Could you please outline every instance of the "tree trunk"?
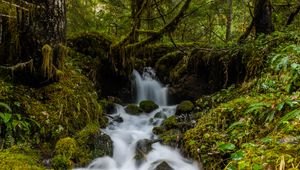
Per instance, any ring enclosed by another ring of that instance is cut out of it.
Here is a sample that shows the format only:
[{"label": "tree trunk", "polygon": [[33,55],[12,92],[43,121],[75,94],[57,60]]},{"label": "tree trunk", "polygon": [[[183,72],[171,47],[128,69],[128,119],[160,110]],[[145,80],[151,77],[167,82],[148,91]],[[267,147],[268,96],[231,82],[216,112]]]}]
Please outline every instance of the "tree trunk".
[{"label": "tree trunk", "polygon": [[226,42],[228,42],[230,40],[231,36],[231,31],[232,15],[232,7],[233,3],[232,0],[228,0],[228,10],[227,17],[226,32]]},{"label": "tree trunk", "polygon": [[272,8],[270,0],[257,0],[255,1],[254,18],[254,26],[256,35],[262,34],[260,33],[268,34],[272,33],[274,31],[274,27],[272,21]]},{"label": "tree trunk", "polygon": [[140,11],[143,5],[144,1],[145,0],[132,0],[131,3],[131,14],[133,25],[132,27],[134,28],[133,33],[133,35],[131,37],[129,41],[129,43],[133,43],[137,42],[139,38],[139,34],[136,30],[140,29],[141,25],[140,15]]},{"label": "tree trunk", "polygon": [[[5,64],[8,65],[15,65],[6,67],[16,73],[14,75],[15,80],[28,84],[36,86],[40,86],[44,83],[53,81],[54,80],[58,80],[59,76],[63,67],[63,61],[66,54],[66,49],[63,45],[66,43],[66,4],[65,0],[41,0],[37,1],[33,0],[26,0],[26,4],[32,4],[26,9],[20,6],[23,4],[16,4],[21,7],[16,8],[16,22],[8,27],[15,29],[9,31],[9,28],[3,28],[3,30],[7,30],[16,38],[11,38],[6,42],[13,42],[13,45],[10,45],[8,56],[12,56],[12,61]],[[4,23],[1,27],[6,26]],[[5,35],[9,35],[6,32]]]},{"label": "tree trunk", "polygon": [[255,4],[254,15],[252,20],[250,24],[247,28],[244,34],[239,38],[238,42],[239,44],[243,43],[248,36],[251,32],[252,29],[255,28],[255,33],[257,37],[260,33],[269,34],[273,32],[274,31],[274,27],[272,21],[272,8],[270,0],[255,0]]}]

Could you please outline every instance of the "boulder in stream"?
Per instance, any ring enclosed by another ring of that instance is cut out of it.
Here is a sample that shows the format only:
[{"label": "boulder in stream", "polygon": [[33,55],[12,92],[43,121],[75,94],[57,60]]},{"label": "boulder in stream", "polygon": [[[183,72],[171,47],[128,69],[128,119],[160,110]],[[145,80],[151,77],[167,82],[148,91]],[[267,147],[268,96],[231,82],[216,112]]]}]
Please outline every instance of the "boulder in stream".
[{"label": "boulder in stream", "polygon": [[173,168],[172,168],[164,161],[160,163],[155,169],[156,170],[173,170]]},{"label": "boulder in stream", "polygon": [[174,114],[179,115],[183,113],[187,113],[191,112],[194,108],[194,104],[190,101],[188,100],[184,100],[186,101],[182,101],[176,108],[176,113]]},{"label": "boulder in stream", "polygon": [[139,104],[140,107],[144,112],[149,113],[158,108],[159,106],[157,104],[150,100],[143,100],[145,101],[141,101]]},{"label": "boulder in stream", "polygon": [[135,157],[137,165],[140,165],[145,159],[146,161],[146,156],[152,149],[152,144],[158,142],[162,140],[158,139],[152,140],[148,139],[142,139],[138,141],[136,145],[136,150]]},{"label": "boulder in stream", "polygon": [[140,107],[134,104],[129,104],[125,109],[125,111],[129,114],[134,115],[138,115],[142,113],[143,111]]}]

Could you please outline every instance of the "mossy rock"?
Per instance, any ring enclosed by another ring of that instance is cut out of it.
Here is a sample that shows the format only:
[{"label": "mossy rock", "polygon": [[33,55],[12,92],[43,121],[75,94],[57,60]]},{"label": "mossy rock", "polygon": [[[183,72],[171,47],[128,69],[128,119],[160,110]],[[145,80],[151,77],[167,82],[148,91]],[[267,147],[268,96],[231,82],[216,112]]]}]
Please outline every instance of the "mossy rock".
[{"label": "mossy rock", "polygon": [[79,161],[77,164],[81,165],[85,165],[87,164],[94,159],[98,157],[107,156],[112,156],[113,152],[113,143],[109,136],[100,131],[99,125],[95,123],[90,123],[92,124],[89,124],[75,135],[75,138],[79,146],[80,150],[80,154]]},{"label": "mossy rock", "polygon": [[53,158],[52,158],[51,162],[51,166],[56,170],[71,169],[73,167],[74,163],[68,158],[64,155],[57,155]]},{"label": "mossy rock", "polygon": [[159,112],[155,114],[154,117],[155,118],[162,119],[166,119],[167,117],[167,115],[161,112]]},{"label": "mossy rock", "polygon": [[68,158],[72,158],[72,157],[76,156],[76,155],[79,151],[78,145],[76,140],[75,139],[70,137],[65,137],[67,138],[63,138],[59,140],[56,144],[55,149],[55,153],[58,155],[64,155]]},{"label": "mossy rock", "polygon": [[125,111],[129,114],[134,115],[138,115],[142,113],[143,111],[140,107],[134,104],[129,104],[125,109]]},{"label": "mossy rock", "polygon": [[159,126],[157,126],[153,128],[152,131],[155,135],[157,135],[161,134],[165,131],[163,127]]},{"label": "mossy rock", "polygon": [[24,170],[42,170],[47,168],[43,167],[39,164],[39,160],[40,158],[36,153],[33,149],[32,151],[29,147],[12,146],[14,147],[5,150],[1,150],[0,153],[0,169],[5,169]]},{"label": "mossy rock", "polygon": [[109,100],[104,99],[100,101],[100,103],[103,109],[104,109],[104,113],[109,114],[111,114],[115,112],[115,106],[114,102],[113,102],[110,100]]},{"label": "mossy rock", "polygon": [[139,104],[140,107],[144,112],[149,113],[158,108],[160,107],[157,105],[157,104],[150,100],[143,100],[145,101],[141,101]]},{"label": "mossy rock", "polygon": [[170,129],[174,129],[178,128],[178,122],[175,116],[173,116],[175,115],[171,116],[164,120],[162,126],[168,130]]},{"label": "mossy rock", "polygon": [[163,144],[164,144],[174,147],[179,147],[179,144],[181,148],[182,142],[182,136],[183,136],[180,130],[176,129],[170,129],[165,131],[161,134],[159,136],[162,140]]},{"label": "mossy rock", "polygon": [[194,108],[194,105],[191,101],[187,100],[186,101],[182,101],[176,108],[176,113],[174,114],[179,115],[183,113],[187,113],[191,112]]}]

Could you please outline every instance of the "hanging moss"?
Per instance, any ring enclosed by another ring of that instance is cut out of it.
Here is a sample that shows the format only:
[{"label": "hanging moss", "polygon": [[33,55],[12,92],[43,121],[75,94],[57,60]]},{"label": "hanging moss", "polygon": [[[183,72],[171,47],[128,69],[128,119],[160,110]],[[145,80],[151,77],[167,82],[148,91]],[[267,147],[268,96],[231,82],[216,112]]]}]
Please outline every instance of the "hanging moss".
[{"label": "hanging moss", "polygon": [[43,56],[41,70],[44,77],[48,79],[50,79],[53,75],[53,51],[51,46],[47,44],[45,44],[42,48],[42,58]]}]

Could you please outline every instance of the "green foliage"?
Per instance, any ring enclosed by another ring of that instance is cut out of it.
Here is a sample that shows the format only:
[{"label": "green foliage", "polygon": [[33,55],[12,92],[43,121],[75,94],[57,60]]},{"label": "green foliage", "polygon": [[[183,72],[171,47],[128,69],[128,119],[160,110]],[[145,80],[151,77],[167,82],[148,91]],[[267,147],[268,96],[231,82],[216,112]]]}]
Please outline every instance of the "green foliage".
[{"label": "green foliage", "polygon": [[[13,113],[13,112],[10,106],[5,103],[1,102],[0,103],[0,124],[1,124],[0,128],[0,132],[1,136],[5,136],[4,141],[0,141],[1,147],[1,148],[6,145],[6,146],[10,146],[14,144],[16,140],[23,140],[33,133],[36,127],[39,128],[40,126],[41,125],[34,120],[30,118],[27,118],[22,115],[17,113]],[[2,108],[7,111],[5,111],[1,112]],[[5,142],[3,143],[2,144],[1,142]]]},{"label": "green foliage", "polygon": [[[267,50],[265,65],[261,70],[259,76],[251,79],[239,86],[207,96],[202,97],[196,101],[196,105],[201,109],[198,115],[198,119],[196,127],[189,130],[184,134],[184,146],[186,151],[195,159],[201,159],[205,166],[214,169],[259,169],[278,168],[284,166],[286,169],[299,168],[299,131],[300,124],[299,113],[299,98],[300,96],[298,83],[299,59],[299,38],[293,35],[294,39],[287,33],[275,33],[269,37],[260,38],[256,41],[262,41],[258,44],[259,48]],[[265,43],[270,40],[274,43],[269,43],[267,49]]]},{"label": "green foliage", "polygon": [[227,143],[221,142],[222,143],[217,143],[218,147],[219,150],[225,152],[226,151],[235,150],[236,146],[235,145],[231,143]]},{"label": "green foliage", "polygon": [[58,170],[71,169],[73,164],[73,162],[68,158],[64,155],[56,155],[53,159],[52,157],[51,163],[52,167],[56,170]]}]

